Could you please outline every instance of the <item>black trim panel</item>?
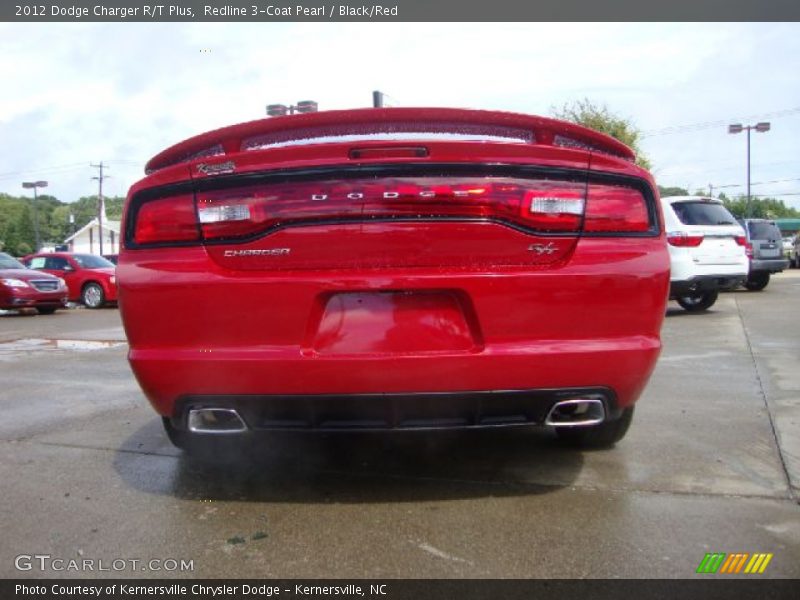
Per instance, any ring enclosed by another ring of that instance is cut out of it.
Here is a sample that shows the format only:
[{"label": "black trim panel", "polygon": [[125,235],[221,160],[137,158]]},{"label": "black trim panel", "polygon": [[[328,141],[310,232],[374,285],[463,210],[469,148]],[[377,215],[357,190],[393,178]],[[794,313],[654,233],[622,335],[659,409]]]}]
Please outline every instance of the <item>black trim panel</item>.
[{"label": "black trim panel", "polygon": [[450,392],[380,393],[368,394],[188,396],[177,400],[171,422],[176,429],[186,431],[188,410],[199,408],[228,408],[237,410],[251,431],[372,431],[487,428],[543,424],[552,406],[559,400],[587,397],[600,398],[604,403],[608,420],[616,418],[621,414],[614,391],[606,387]]}]

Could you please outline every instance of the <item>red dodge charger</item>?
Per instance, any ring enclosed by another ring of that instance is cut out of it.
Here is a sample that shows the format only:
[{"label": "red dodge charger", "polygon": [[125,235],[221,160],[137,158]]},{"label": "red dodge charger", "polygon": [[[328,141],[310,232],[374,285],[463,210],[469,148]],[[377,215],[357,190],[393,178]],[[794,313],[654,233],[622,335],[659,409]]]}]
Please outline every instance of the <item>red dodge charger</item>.
[{"label": "red dodge charger", "polygon": [[634,165],[632,150],[609,136],[566,122],[520,114],[454,109],[387,108],[309,113],[243,123],[199,135],[161,152],[147,163],[147,176],[131,188],[124,210],[124,242],[117,271],[120,303],[134,373],[176,445],[198,451],[248,439],[259,432],[281,430],[400,430],[547,425],[568,441],[585,446],[608,446],[622,439],[657,360],[669,283],[669,261],[655,185],[649,173]]}]

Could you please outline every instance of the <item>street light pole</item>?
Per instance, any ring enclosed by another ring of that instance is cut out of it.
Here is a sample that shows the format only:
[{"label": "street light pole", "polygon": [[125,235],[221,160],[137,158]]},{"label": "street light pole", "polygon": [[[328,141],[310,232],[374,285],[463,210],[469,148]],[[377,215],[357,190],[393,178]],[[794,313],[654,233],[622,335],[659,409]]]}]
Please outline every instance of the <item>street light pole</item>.
[{"label": "street light pole", "polygon": [[41,181],[25,182],[22,183],[22,187],[26,189],[33,189],[34,197],[33,206],[34,218],[35,252],[38,252],[41,247],[38,220],[37,199],[38,201],[37,189],[40,187],[47,187],[48,181]]},{"label": "street light pole", "polygon": [[747,126],[747,179],[746,183],[747,195],[747,218],[751,217],[751,150],[750,152],[751,144],[751,128]]},{"label": "street light pole", "polygon": [[746,212],[746,217],[749,218],[752,216],[751,191],[751,130],[755,130],[758,132],[766,132],[770,130],[771,126],[769,122],[760,122],[755,125],[750,125],[744,126],[741,124],[733,124],[729,125],[728,132],[731,134],[737,134],[745,130],[747,133],[747,141],[746,145],[747,151],[747,160],[746,164],[747,168],[747,189]]}]

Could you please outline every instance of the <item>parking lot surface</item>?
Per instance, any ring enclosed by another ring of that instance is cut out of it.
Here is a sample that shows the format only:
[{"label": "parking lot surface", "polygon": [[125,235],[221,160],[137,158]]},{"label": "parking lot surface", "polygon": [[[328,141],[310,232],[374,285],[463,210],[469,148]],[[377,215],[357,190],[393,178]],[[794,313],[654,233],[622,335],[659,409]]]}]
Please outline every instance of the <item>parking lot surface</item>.
[{"label": "parking lot surface", "polygon": [[[799,577],[800,569],[800,271],[778,274],[763,293],[725,293],[707,314],[688,314],[671,302],[663,331],[664,351],[627,436],[614,450],[582,452],[565,448],[546,430],[312,437],[282,436],[271,439],[238,465],[219,467],[192,462],[171,446],[127,367],[125,338],[116,309],[64,311],[51,316],[0,315],[0,478],[3,482],[1,577],[662,577],[691,577],[707,552],[762,552],[774,555],[762,577]],[[40,554],[66,560],[143,561],[116,571],[65,571],[15,568],[16,556]],[[192,561],[193,570],[164,570],[169,560]]]}]

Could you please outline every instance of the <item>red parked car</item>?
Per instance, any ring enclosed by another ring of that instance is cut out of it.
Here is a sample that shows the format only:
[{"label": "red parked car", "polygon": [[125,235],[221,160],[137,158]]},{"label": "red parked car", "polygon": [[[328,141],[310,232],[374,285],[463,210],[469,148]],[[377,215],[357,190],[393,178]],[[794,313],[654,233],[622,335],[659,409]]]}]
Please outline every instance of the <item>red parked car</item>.
[{"label": "red parked car", "polygon": [[265,119],[205,133],[163,151],[147,163],[147,177],[130,188],[123,217],[124,243],[118,266],[120,301],[133,371],[175,444],[201,451],[270,430],[390,430],[550,425],[564,438],[580,445],[611,445],[623,437],[660,352],[660,332],[669,288],[669,259],[653,178],[633,163],[633,151],[613,138],[573,124],[528,115],[454,109],[388,108],[322,112]]},{"label": "red parked car", "polygon": [[29,268],[49,273],[62,278],[66,281],[69,291],[69,300],[73,302],[80,302],[89,308],[99,308],[109,303],[116,302],[117,297],[115,265],[101,256],[89,254],[77,254],[61,252],[33,254],[26,257],[22,260]]},{"label": "red parked car", "polygon": [[24,308],[34,308],[41,314],[52,314],[59,308],[65,307],[67,303],[67,290],[65,282],[60,278],[44,273],[40,273],[27,268],[20,262],[6,253],[0,253],[0,309],[7,310],[16,310]]}]

